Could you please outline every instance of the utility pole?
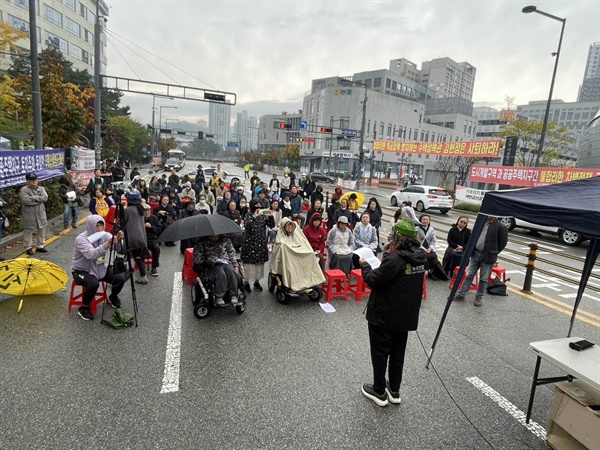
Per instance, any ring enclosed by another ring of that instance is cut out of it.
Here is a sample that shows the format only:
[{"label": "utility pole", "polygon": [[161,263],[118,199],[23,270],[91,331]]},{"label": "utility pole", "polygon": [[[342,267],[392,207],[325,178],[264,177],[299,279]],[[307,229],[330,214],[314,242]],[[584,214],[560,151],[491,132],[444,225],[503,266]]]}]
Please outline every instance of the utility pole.
[{"label": "utility pole", "polygon": [[355,82],[356,84],[363,85],[365,89],[364,96],[362,111],[362,117],[361,128],[360,132],[361,134],[359,142],[359,161],[357,177],[356,189],[359,191],[362,174],[364,162],[364,140],[366,120],[367,91],[367,85],[363,83],[359,83]]},{"label": "utility pole", "polygon": [[35,0],[29,0],[30,47],[31,55],[32,95],[33,117],[34,145],[34,149],[43,149],[42,123],[41,110],[41,95],[38,60],[36,13],[36,4]]},{"label": "utility pole", "polygon": [[101,163],[102,136],[101,135],[101,63],[101,37],[102,27],[100,23],[101,19],[99,13],[99,0],[96,0],[96,18],[94,28],[95,35],[94,44],[94,92],[95,90],[94,107],[95,124],[94,131],[94,145],[96,168],[100,167]]}]

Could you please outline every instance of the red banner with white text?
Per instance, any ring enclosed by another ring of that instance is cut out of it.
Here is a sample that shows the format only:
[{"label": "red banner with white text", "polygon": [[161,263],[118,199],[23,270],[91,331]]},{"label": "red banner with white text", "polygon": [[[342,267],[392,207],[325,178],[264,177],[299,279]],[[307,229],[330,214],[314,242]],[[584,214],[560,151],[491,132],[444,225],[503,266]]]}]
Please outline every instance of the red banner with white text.
[{"label": "red banner with white text", "polygon": [[476,182],[494,183],[525,187],[530,187],[561,183],[600,175],[600,169],[583,169],[561,168],[525,167],[505,166],[471,165],[469,175],[469,181]]},{"label": "red banner with white text", "polygon": [[372,148],[373,151],[380,151],[400,153],[421,154],[427,154],[445,156],[454,156],[481,157],[481,158],[498,156],[502,140],[496,140],[461,141],[449,142],[406,142],[379,140],[374,140]]}]

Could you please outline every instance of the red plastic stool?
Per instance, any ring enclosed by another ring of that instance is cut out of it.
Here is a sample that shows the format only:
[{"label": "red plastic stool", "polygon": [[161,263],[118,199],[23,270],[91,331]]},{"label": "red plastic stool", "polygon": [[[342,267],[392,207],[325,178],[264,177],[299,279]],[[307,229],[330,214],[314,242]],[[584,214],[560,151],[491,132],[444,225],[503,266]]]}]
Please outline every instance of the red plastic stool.
[{"label": "red plastic stool", "polygon": [[182,277],[185,281],[187,285],[191,285],[194,280],[198,276],[196,272],[194,272],[193,267],[193,248],[187,248],[184,254],[184,261],[182,269]]},{"label": "red plastic stool", "polygon": [[302,201],[301,204],[301,212],[306,212],[310,210],[311,206],[309,201]]},{"label": "red plastic stool", "polygon": [[[479,282],[478,273],[476,273],[474,277],[471,285],[468,290],[472,290],[477,291]],[[452,287],[455,281],[459,268],[459,266],[456,266],[453,272],[452,277],[449,284],[449,288],[453,288]],[[466,277],[467,272],[467,268],[465,270],[462,277],[460,281],[459,288],[459,290]]]},{"label": "red plastic stool", "polygon": [[[69,300],[68,306],[68,310],[70,313],[72,306],[83,306],[82,299],[84,292],[83,286],[77,285],[73,279],[72,281]],[[100,282],[99,288],[96,293],[89,306],[90,312],[95,314],[97,310],[97,305],[103,302],[108,299],[106,290],[106,286],[105,282]],[[77,294],[75,294],[75,288],[79,287],[82,290]]]},{"label": "red plastic stool", "polygon": [[423,280],[422,295],[422,300],[427,300],[427,288],[426,284],[427,276],[427,270],[424,274]]},{"label": "red plastic stool", "polygon": [[156,202],[150,201],[149,204],[151,207],[152,214],[153,214],[155,209],[159,204],[159,202]]},{"label": "red plastic stool", "polygon": [[[153,259],[151,254],[144,258],[144,263],[146,270],[150,270],[152,266]],[[135,262],[134,265],[135,270],[139,270],[138,267],[137,262]]]},{"label": "red plastic stool", "polygon": [[[361,300],[362,296],[370,294],[371,290],[365,282],[363,278],[361,269],[353,269],[350,274],[350,282],[347,288],[349,292],[353,293],[355,301],[358,302]],[[353,283],[352,281],[353,277],[357,281]]]},{"label": "red plastic stool", "polygon": [[342,271],[338,269],[330,269],[324,271],[324,275],[327,281],[322,285],[322,289],[324,293],[326,302],[329,302],[332,297],[342,296],[346,300],[348,300],[347,281],[346,274]]},{"label": "red plastic stool", "polygon": [[506,269],[503,267],[498,265],[494,265],[496,266],[493,266],[488,281],[492,281],[492,277],[491,274],[494,273],[502,282],[506,282]]}]

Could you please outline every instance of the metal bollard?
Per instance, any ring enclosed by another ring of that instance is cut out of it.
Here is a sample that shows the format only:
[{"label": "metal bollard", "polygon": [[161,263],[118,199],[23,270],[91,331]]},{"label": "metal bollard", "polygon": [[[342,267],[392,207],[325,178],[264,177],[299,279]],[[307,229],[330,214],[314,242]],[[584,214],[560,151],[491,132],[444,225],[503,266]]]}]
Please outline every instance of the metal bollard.
[{"label": "metal bollard", "polygon": [[530,249],[528,257],[528,261],[526,267],[526,273],[523,287],[521,291],[531,295],[531,287],[533,272],[535,268],[534,266],[536,258],[536,252],[539,246],[535,243],[530,243]]}]

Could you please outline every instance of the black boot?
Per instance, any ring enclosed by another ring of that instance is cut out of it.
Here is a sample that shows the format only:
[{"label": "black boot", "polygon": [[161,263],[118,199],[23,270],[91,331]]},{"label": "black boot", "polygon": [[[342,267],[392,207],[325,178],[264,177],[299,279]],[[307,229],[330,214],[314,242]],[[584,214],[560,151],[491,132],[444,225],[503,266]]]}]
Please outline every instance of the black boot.
[{"label": "black boot", "polygon": [[254,287],[256,291],[261,292],[263,291],[263,289],[258,280],[256,280],[254,284]]}]

